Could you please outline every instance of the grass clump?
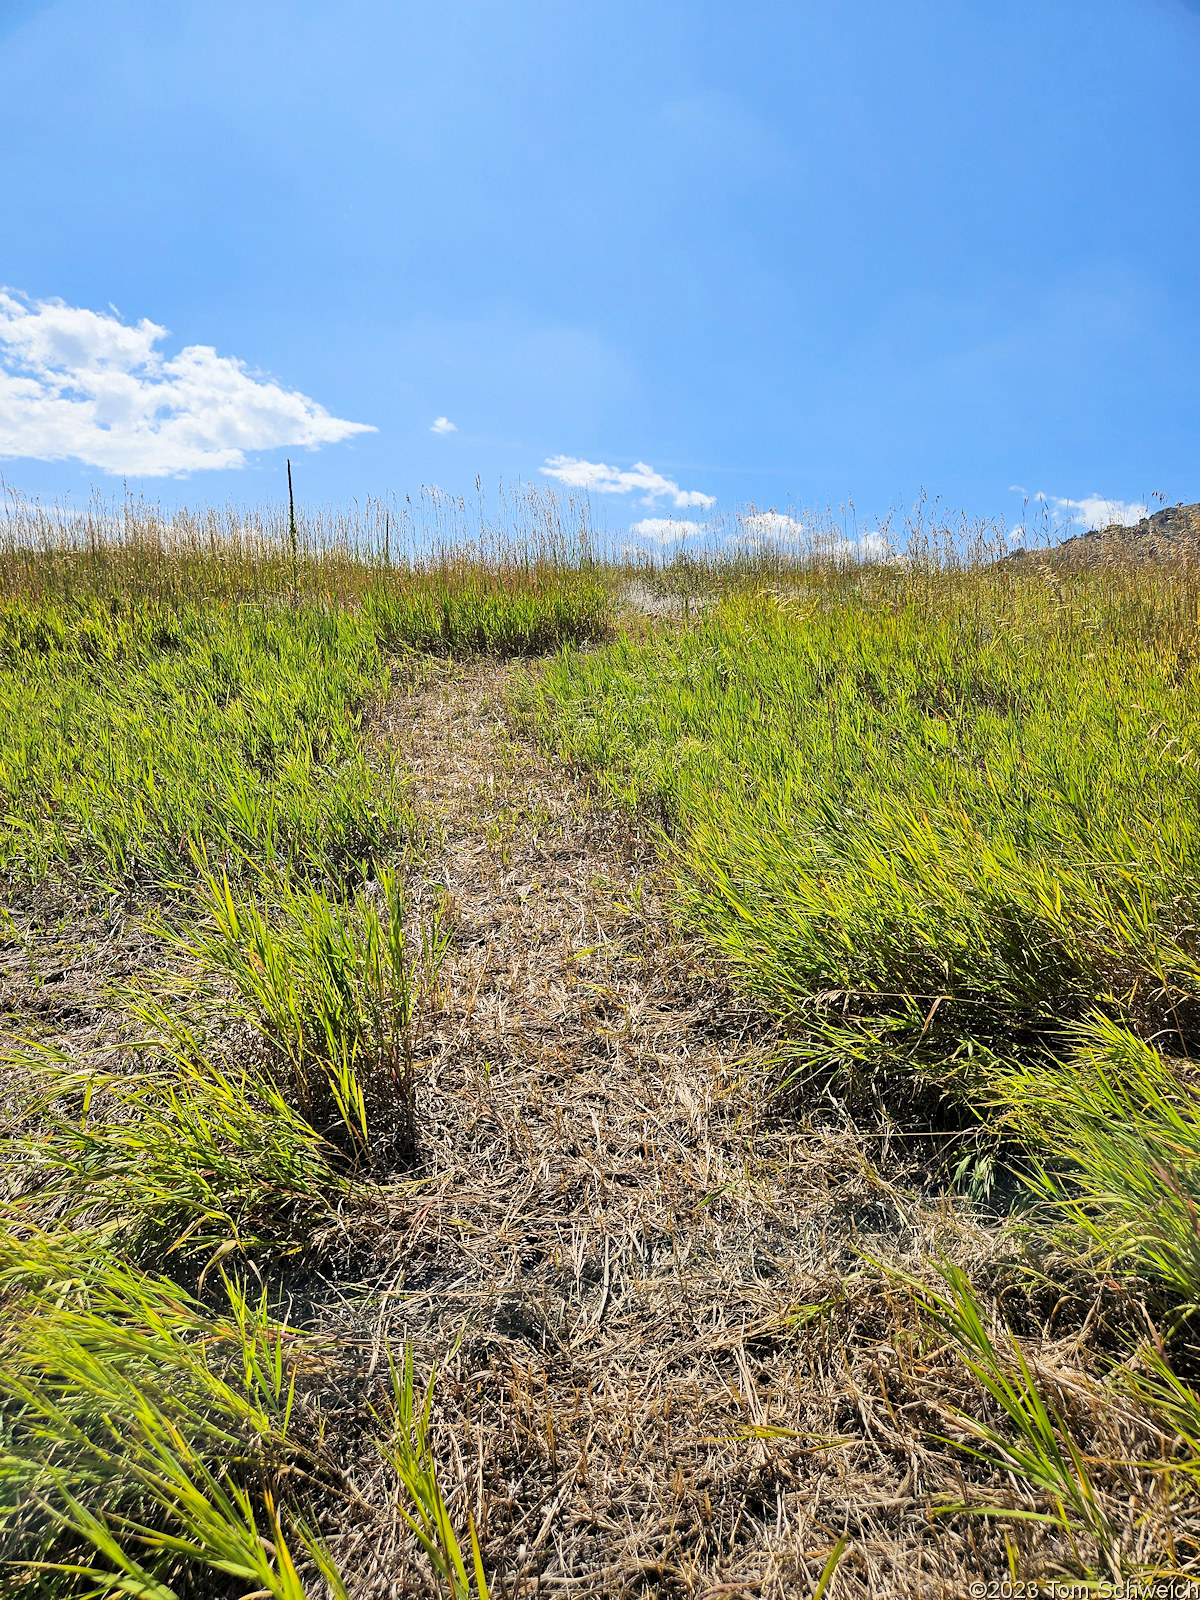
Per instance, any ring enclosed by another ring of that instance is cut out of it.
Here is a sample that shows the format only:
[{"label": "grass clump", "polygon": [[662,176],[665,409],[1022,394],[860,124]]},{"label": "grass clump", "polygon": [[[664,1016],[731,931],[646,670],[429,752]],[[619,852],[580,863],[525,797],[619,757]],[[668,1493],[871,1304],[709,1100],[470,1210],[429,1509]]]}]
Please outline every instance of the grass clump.
[{"label": "grass clump", "polygon": [[488,1590],[474,1519],[468,1511],[468,1530],[470,1570],[440,1486],[430,1440],[430,1420],[436,1373],[431,1371],[422,1402],[418,1403],[411,1347],[405,1346],[401,1363],[388,1363],[392,1391],[387,1432],[377,1442],[381,1454],[392,1470],[403,1494],[399,1509],[425,1555],[438,1582],[454,1600],[488,1600]]},{"label": "grass clump", "polygon": [[1147,1583],[1186,1571],[1168,1534],[1166,1560],[1152,1560],[1141,1529],[1171,1514],[1172,1487],[1177,1510],[1192,1501],[1198,1463],[1196,1424],[1200,1395],[1173,1372],[1160,1351],[1146,1344],[1101,1375],[1073,1371],[1052,1355],[1033,1356],[999,1317],[987,1313],[967,1275],[950,1261],[933,1262],[942,1283],[934,1287],[909,1279],[927,1352],[951,1355],[968,1374],[972,1392],[949,1409],[956,1436],[934,1435],[991,1478],[989,1486],[958,1479],[965,1498],[946,1496],[933,1508],[941,1518],[965,1513],[1007,1524],[1016,1536],[1005,1540],[1012,1575],[1019,1575],[1018,1548],[1037,1524],[1058,1534],[1058,1570],[1082,1580],[1090,1590],[1128,1581]]},{"label": "grass clump", "polygon": [[0,1251],[6,1329],[0,1339],[0,1397],[7,1442],[0,1473],[0,1531],[12,1574],[38,1594],[127,1593],[167,1600],[192,1591],[195,1572],[206,1569],[278,1600],[302,1600],[306,1593],[292,1554],[303,1554],[338,1596],[346,1589],[285,1483],[298,1467],[313,1482],[330,1475],[318,1445],[298,1439],[293,1424],[295,1373],[287,1326],[271,1319],[264,1296],[253,1301],[231,1280],[225,1280],[226,1312],[210,1313],[169,1280],[138,1272],[92,1237],[8,1235]]},{"label": "grass clump", "polygon": [[382,1166],[411,1154],[416,1136],[414,1049],[422,1004],[430,1001],[449,936],[435,924],[421,929],[419,951],[409,955],[403,889],[398,872],[384,868],[348,903],[336,904],[319,890],[277,885],[269,908],[233,895],[228,878],[208,879],[200,904],[206,920],[185,948],[204,970],[229,980],[241,999],[246,1017],[271,1052],[271,1069],[278,1093],[323,1137],[342,1148],[356,1166]]},{"label": "grass clump", "polygon": [[[29,1212],[66,1226],[103,1224],[138,1259],[164,1259],[171,1254],[260,1249],[274,1256],[307,1249],[327,1233],[341,1234],[338,1209],[368,1194],[358,1179],[379,1180],[415,1154],[417,1075],[414,1056],[448,938],[434,926],[422,929],[418,948],[409,951],[402,886],[396,871],[384,868],[350,901],[337,904],[316,889],[278,884],[267,901],[234,894],[227,877],[207,879],[193,930],[175,938],[191,975],[163,996],[144,984],[125,990],[127,1016],[140,1033],[79,1057],[36,1042],[9,1048],[4,1058],[17,1128],[4,1151]],[[258,1046],[246,1051],[245,1027]]]},{"label": "grass clump", "polygon": [[1200,1307],[1200,1109],[1193,1075],[1185,1062],[1172,1062],[1113,1019],[1097,1014],[1069,1030],[1065,1059],[1036,1061],[999,1078],[995,1093],[999,1110],[1037,1160],[1036,1184],[1043,1196],[1072,1223],[1076,1236],[1093,1247],[1102,1271],[1125,1270],[1163,1286],[1176,1302],[1176,1317],[1186,1317]]},{"label": "grass clump", "polygon": [[[211,1591],[196,1581],[204,1571],[271,1600],[304,1600],[315,1593],[345,1600],[347,1584],[314,1525],[319,1514],[343,1496],[343,1480],[313,1404],[297,1407],[297,1385],[318,1352],[271,1311],[266,1290],[255,1296],[221,1271],[220,1307],[212,1309],[167,1278],[138,1270],[114,1250],[106,1232],[44,1234],[18,1224],[0,1242],[0,1300],[6,1325],[0,1339],[0,1544],[17,1592],[69,1596],[121,1593],[162,1600]],[[435,1373],[418,1405],[409,1346],[400,1364],[390,1363],[392,1395],[373,1445],[388,1469],[400,1513],[414,1532],[439,1586],[457,1600],[487,1600],[488,1588],[472,1518],[461,1541],[440,1486],[429,1440]]]},{"label": "grass clump", "polygon": [[1099,1003],[1147,1035],[1170,1029],[1186,1045],[1196,1030],[1200,974],[1193,931],[1200,911],[1200,673],[1191,648],[1194,616],[1158,616],[1155,630],[1144,628],[1144,595],[1112,593],[1081,578],[1070,592],[986,572],[925,576],[885,571],[853,579],[838,574],[798,596],[742,595],[725,600],[694,627],[559,658],[530,698],[543,727],[573,759],[595,767],[621,799],[658,810],[689,912],[736,967],[747,989],[788,1024],[800,1059],[882,1075],[921,1070],[974,1096],[1000,1060],[1025,1056]]},{"label": "grass clump", "polygon": [[1120,1546],[1090,1463],[1052,1400],[1047,1398],[1019,1343],[1006,1329],[989,1329],[985,1314],[966,1275],[951,1263],[939,1264],[945,1290],[918,1288],[918,1302],[929,1326],[948,1338],[993,1410],[997,1422],[959,1410],[955,1417],[973,1443],[958,1446],[981,1462],[1049,1500],[1054,1510],[1043,1513],[1016,1506],[947,1504],[942,1511],[964,1510],[1015,1521],[1037,1517],[1058,1524],[1073,1541],[1081,1537],[1092,1546],[1088,1552],[1105,1572],[1119,1578],[1122,1572]]},{"label": "grass clump", "polygon": [[522,570],[501,574],[463,568],[435,572],[402,582],[386,582],[370,592],[364,609],[383,646],[459,655],[536,656],[568,643],[596,641],[606,633],[610,591],[600,572],[562,572],[552,575]]},{"label": "grass clump", "polygon": [[24,1214],[56,1227],[104,1226],[120,1246],[140,1260],[260,1247],[277,1255],[313,1247],[314,1238],[335,1225],[335,1207],[349,1190],[338,1151],[293,1107],[269,1073],[222,1058],[183,1022],[158,1008],[153,1038],[125,1048],[117,1070],[71,1058],[51,1047],[33,1046],[4,1053],[18,1128],[6,1139],[2,1155],[18,1182],[9,1188]]}]

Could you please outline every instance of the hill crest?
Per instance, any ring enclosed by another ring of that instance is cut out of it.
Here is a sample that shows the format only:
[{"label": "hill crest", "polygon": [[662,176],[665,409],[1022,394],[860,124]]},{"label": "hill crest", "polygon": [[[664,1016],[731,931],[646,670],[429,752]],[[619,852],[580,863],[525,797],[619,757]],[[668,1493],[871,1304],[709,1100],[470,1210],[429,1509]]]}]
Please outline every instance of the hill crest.
[{"label": "hill crest", "polygon": [[1176,504],[1162,509],[1132,525],[1113,524],[1074,536],[1049,549],[1021,548],[1012,551],[1004,560],[1027,560],[1033,558],[1054,563],[1087,565],[1109,560],[1160,561],[1192,560],[1200,556],[1200,504]]}]

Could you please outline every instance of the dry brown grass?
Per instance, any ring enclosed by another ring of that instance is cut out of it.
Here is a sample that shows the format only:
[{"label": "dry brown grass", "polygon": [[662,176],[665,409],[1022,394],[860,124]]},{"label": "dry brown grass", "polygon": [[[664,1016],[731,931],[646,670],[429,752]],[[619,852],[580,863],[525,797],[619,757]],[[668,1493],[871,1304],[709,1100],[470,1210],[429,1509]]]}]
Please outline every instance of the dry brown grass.
[{"label": "dry brown grass", "polygon": [[[1010,1569],[1002,1524],[935,1509],[960,1499],[1045,1510],[1045,1503],[933,1436],[965,1437],[957,1413],[980,1414],[985,1402],[959,1359],[918,1327],[912,1293],[873,1261],[927,1276],[930,1259],[945,1255],[1009,1298],[1036,1373],[1094,1459],[1096,1478],[1131,1560],[1185,1566],[1196,1556],[1199,1523],[1165,1517],[1154,1471],[1119,1464],[1159,1459],[1167,1443],[1135,1409],[1113,1407],[1094,1376],[1110,1306],[1021,1289],[1014,1244],[999,1225],[932,1182],[934,1144],[858,1125],[842,1104],[771,1097],[773,1032],[673,920],[668,886],[649,836],[591,802],[583,780],[521,740],[505,708],[506,666],[433,664],[377,720],[373,736],[393,742],[414,778],[416,804],[444,838],[410,883],[414,918],[441,906],[456,930],[421,1044],[419,1166],[347,1226],[325,1273],[294,1276],[293,1319],[311,1342],[300,1407],[336,1456],[344,1478],[329,1504],[330,1545],[357,1600],[434,1592],[404,1533],[368,1424],[386,1394],[388,1358],[410,1340],[420,1368],[438,1367],[433,1433],[445,1492],[458,1525],[473,1514],[497,1594],[811,1596],[840,1548],[831,1596],[955,1596]],[[1017,1521],[1008,1532],[1022,1574],[1070,1568],[1075,1556],[1058,1528]],[[69,972],[134,958],[133,932],[111,945],[98,935]],[[22,972],[8,1005],[23,1009],[28,961],[68,959],[34,942],[8,963]],[[69,991],[95,994],[95,985],[73,975]],[[102,1005],[75,1026],[104,1026]]]},{"label": "dry brown grass", "polygon": [[[447,842],[420,893],[449,904],[458,930],[427,1052],[422,1165],[387,1274],[320,1323],[340,1352],[336,1390],[371,1395],[390,1351],[411,1339],[422,1363],[438,1363],[436,1431],[443,1481],[461,1523],[471,1510],[502,1593],[760,1595],[812,1594],[840,1537],[847,1536],[834,1594],[959,1596],[972,1578],[1008,1571],[1002,1532],[979,1519],[930,1515],[937,1501],[970,1497],[962,1476],[990,1479],[929,1433],[962,1434],[953,1411],[978,1411],[982,1401],[953,1354],[917,1337],[912,1296],[861,1256],[885,1257],[918,1273],[943,1252],[982,1278],[1002,1278],[1013,1251],[999,1229],[930,1187],[928,1148],[859,1128],[836,1103],[801,1108],[765,1096],[773,1033],[675,926],[656,853],[635,826],[595,808],[577,777],[515,737],[504,708],[504,667],[451,668],[390,710],[386,724]],[[360,1500],[334,1547],[362,1597],[400,1593],[412,1578],[373,1458],[348,1448],[344,1466]],[[1126,1458],[1157,1446],[1144,1421],[1101,1408],[1087,1353],[1070,1335],[1031,1342],[1039,1370],[1101,1457]],[[1165,1555],[1163,1519],[1151,1505],[1125,1506],[1129,1544],[1151,1561]],[[1057,1531],[1016,1524],[1024,1570],[1071,1562]],[[1010,1485],[984,1495],[1034,1506]],[[1077,1327],[1088,1308],[1062,1305],[1058,1315]]]}]

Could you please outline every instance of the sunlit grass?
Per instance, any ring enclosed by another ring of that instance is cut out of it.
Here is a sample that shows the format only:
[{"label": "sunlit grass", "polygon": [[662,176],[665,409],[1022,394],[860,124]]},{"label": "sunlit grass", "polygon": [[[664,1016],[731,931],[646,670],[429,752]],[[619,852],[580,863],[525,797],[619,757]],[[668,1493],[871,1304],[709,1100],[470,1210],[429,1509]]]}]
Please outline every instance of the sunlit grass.
[{"label": "sunlit grass", "polygon": [[[317,1533],[329,1463],[293,1415],[300,1347],[272,1295],[221,1274],[311,1268],[420,1156],[421,1063],[450,928],[411,914],[403,883],[436,836],[376,715],[429,655],[557,656],[527,672],[515,698],[534,729],[595,776],[600,792],[652,818],[678,884],[680,913],[728,963],[735,982],[779,1022],[791,1075],[825,1075],[839,1090],[928,1084],[1005,1149],[1033,1190],[1026,1229],[1052,1224],[1081,1269],[1128,1274],[1172,1307],[1170,1333],[1200,1304],[1200,1126],[1189,1060],[1200,1040],[1200,583],[1186,570],[990,568],[928,541],[893,563],[751,546],[659,561],[600,562],[585,535],[527,497],[536,538],[423,546],[380,506],[351,530],[307,525],[294,550],[277,520],[137,516],[56,526],[24,512],[0,553],[0,871],[26,904],[47,879],[148,912],[175,970],[141,974],[108,996],[117,1022],[92,1043],[16,1041],[5,1052],[9,1226],[0,1245],[4,1538],[38,1593],[185,1593],[200,1569],[280,1600],[343,1583]],[[1125,1571],[1111,1497],[1058,1402],[958,1268],[945,1268],[945,1292],[921,1290],[926,1319],[960,1356],[991,1411],[960,1420],[976,1462],[1019,1483],[1100,1573]],[[442,1493],[431,1444],[432,1387],[419,1399],[406,1347],[378,1440],[404,1524],[447,1593],[486,1595],[482,1558],[460,1485]],[[1174,1429],[1170,1468],[1189,1483],[1200,1475],[1196,1396],[1161,1346],[1134,1351],[1111,1387]],[[641,616],[617,635],[614,605],[633,587],[681,599],[669,622]]]},{"label": "sunlit grass", "polygon": [[229,1059],[169,1009],[149,1001],[142,1010],[153,1029],[150,1037],[92,1059],[68,1057],[56,1048],[32,1044],[7,1048],[2,1056],[9,1102],[17,1126],[0,1147],[5,1163],[19,1179],[15,1189],[26,1215],[56,1227],[100,1226],[137,1257],[166,1258],[258,1247],[285,1253],[299,1250],[334,1222],[335,1209],[349,1188],[339,1153],[290,1102],[269,1071]]},{"label": "sunlit grass", "polygon": [[[5,616],[13,642],[0,665],[0,867],[15,878],[35,879],[56,870],[111,888],[163,886],[190,876],[196,850],[228,863],[231,871],[269,864],[300,875],[339,873],[407,837],[413,826],[400,769],[378,752],[367,753],[360,736],[361,710],[384,694],[388,676],[373,633],[360,617],[328,611],[129,608],[107,616],[97,604],[72,617],[54,606],[16,602]],[[49,633],[51,624],[62,631],[46,649],[20,642],[20,629]],[[98,633],[104,648],[87,644]]]},{"label": "sunlit grass", "polygon": [[423,1398],[419,1403],[415,1384],[411,1347],[405,1346],[401,1363],[390,1362],[391,1398],[388,1429],[378,1440],[379,1451],[392,1469],[402,1490],[401,1513],[428,1559],[432,1570],[454,1600],[488,1600],[488,1590],[473,1518],[467,1513],[468,1554],[464,1553],[438,1479],[430,1441],[430,1420],[436,1374],[431,1372]]},{"label": "sunlit grass", "polygon": [[292,876],[337,881],[413,836],[404,775],[384,742],[364,739],[364,720],[387,697],[399,661],[410,653],[526,655],[604,634],[610,589],[585,552],[549,538],[537,549],[440,550],[401,564],[316,529],[294,562],[286,543],[264,528],[211,520],[133,521],[119,528],[59,527],[43,535],[29,512],[0,539],[0,873],[17,882],[58,874],[111,890],[162,889],[190,877],[196,853],[233,873],[272,867]]},{"label": "sunlit grass", "polygon": [[815,583],[795,595],[752,594],[727,600],[692,627],[586,654],[564,653],[526,696],[535,717],[566,754],[595,769],[612,793],[661,817],[688,909],[757,997],[789,1024],[799,1057],[886,1073],[922,1069],[968,1086],[993,1057],[1025,1052],[1101,1002],[1145,1032],[1189,1031],[1200,983],[1194,932],[1200,905],[1200,678],[1194,594],[1144,586],[1080,582],[1075,588],[984,573],[927,577],[895,572]]},{"label": "sunlit grass", "polygon": [[423,928],[415,951],[406,939],[403,887],[396,871],[382,866],[350,904],[334,904],[320,890],[277,884],[264,904],[234,896],[228,878],[207,880],[199,904],[204,920],[184,948],[202,970],[229,979],[246,1007],[246,1017],[273,1053],[272,1071],[281,1095],[327,1138],[344,1148],[356,1164],[369,1166],[411,1153],[416,1136],[413,1050],[420,1007],[429,1002],[449,936],[434,923]]},{"label": "sunlit grass", "polygon": [[6,1417],[7,1447],[0,1465],[0,1534],[11,1571],[39,1594],[129,1593],[169,1600],[180,1577],[205,1567],[280,1600],[304,1600],[293,1552],[309,1557],[338,1595],[346,1592],[328,1556],[297,1511],[279,1513],[279,1483],[299,1464],[311,1479],[329,1471],[318,1446],[293,1437],[294,1362],[287,1327],[271,1318],[265,1297],[249,1298],[236,1282],[225,1281],[227,1312],[211,1314],[170,1281],[133,1270],[94,1236],[37,1236],[21,1231],[0,1243],[5,1322],[0,1341],[0,1392]]},{"label": "sunlit grass", "polygon": [[1103,1271],[1132,1271],[1169,1288],[1181,1316],[1200,1308],[1200,1107],[1187,1063],[1167,1059],[1126,1028],[1099,1013],[1070,1030],[1065,1060],[1037,1060],[998,1077],[995,1087],[997,1109],[1037,1159],[1035,1187],[1070,1220],[1079,1239],[1090,1241]]},{"label": "sunlit grass", "polygon": [[903,1099],[906,1085],[929,1084],[1000,1139],[1037,1197],[1069,1221],[1081,1262],[1135,1272],[1189,1316],[1200,1294],[1200,1195],[1195,1082],[1187,1063],[1200,1045],[1200,588],[1194,569],[1114,566],[1068,575],[1034,566],[965,568],[907,563],[871,570],[811,569],[769,589],[722,579],[700,616],[585,653],[567,649],[518,696],[531,723],[614,797],[656,819],[687,917],[730,963],[742,987],[780,1020],[793,1073],[831,1074],[840,1086]]}]

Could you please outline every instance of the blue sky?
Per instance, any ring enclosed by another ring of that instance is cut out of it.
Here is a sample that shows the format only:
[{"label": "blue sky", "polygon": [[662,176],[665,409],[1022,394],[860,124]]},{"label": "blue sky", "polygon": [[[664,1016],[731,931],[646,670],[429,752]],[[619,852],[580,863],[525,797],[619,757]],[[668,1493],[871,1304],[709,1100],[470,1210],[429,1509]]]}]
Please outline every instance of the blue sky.
[{"label": "blue sky", "polygon": [[612,525],[734,507],[853,501],[867,520],[926,491],[973,515],[1020,519],[1021,488],[1086,521],[1093,496],[1119,504],[1200,499],[1200,6],[1185,0],[594,0],[411,0],[183,5],[147,0],[0,0],[0,472],[20,491],[48,496],[131,485],[165,501],[278,497],[289,452],[302,496],[315,502],[518,479],[589,483]]}]

